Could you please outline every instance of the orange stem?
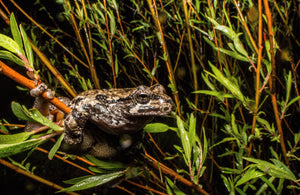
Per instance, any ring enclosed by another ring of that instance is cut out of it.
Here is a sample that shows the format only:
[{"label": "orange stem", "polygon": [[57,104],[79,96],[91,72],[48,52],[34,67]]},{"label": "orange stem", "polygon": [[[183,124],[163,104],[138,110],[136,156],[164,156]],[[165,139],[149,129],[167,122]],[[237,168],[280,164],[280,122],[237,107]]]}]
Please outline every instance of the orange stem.
[{"label": "orange stem", "polygon": [[[0,72],[8,77],[12,79],[18,83],[30,89],[34,89],[36,86],[35,82],[21,75],[12,69],[2,62],[0,60]],[[55,96],[53,99],[49,99],[46,92],[45,91],[42,95],[43,97],[53,104],[58,108],[64,112],[67,113],[71,112],[71,109],[58,99]]]},{"label": "orange stem", "polygon": [[160,169],[163,173],[168,175],[172,177],[173,177],[173,179],[178,181],[186,185],[187,186],[192,188],[203,194],[208,195],[210,194],[203,189],[197,185],[190,181],[189,181],[181,176],[177,174],[178,173],[174,171],[163,164],[159,162],[148,154],[146,153],[145,152],[146,157],[147,157],[152,160],[148,162],[150,163],[150,165],[157,169]]},{"label": "orange stem", "polygon": [[269,35],[270,47],[271,63],[272,69],[271,78],[269,81],[271,97],[274,112],[276,124],[278,129],[278,133],[280,134],[280,143],[281,147],[285,160],[286,165],[290,165],[287,157],[287,153],[285,145],[283,131],[280,118],[277,104],[276,91],[276,68],[275,59],[274,48],[274,44],[273,40],[274,36],[272,25],[271,11],[270,10],[269,5],[267,0],[264,0],[264,5],[267,18],[268,31]]}]

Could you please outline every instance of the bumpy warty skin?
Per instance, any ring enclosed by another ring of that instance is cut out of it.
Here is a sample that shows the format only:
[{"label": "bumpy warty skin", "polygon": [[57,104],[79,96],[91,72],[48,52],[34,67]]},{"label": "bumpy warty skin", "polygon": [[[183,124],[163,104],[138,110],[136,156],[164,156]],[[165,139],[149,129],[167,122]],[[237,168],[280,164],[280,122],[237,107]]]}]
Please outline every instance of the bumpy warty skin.
[{"label": "bumpy warty skin", "polygon": [[83,92],[73,99],[69,105],[73,110],[67,115],[64,123],[65,127],[65,141],[70,144],[77,144],[82,142],[82,135],[87,121],[90,121],[97,125],[99,128],[107,133],[116,135],[133,133],[143,128],[153,117],[166,115],[170,113],[173,108],[173,100],[167,95],[163,86],[159,84],[157,84],[151,87],[141,86],[134,88],[107,89],[99,90],[91,90]]}]

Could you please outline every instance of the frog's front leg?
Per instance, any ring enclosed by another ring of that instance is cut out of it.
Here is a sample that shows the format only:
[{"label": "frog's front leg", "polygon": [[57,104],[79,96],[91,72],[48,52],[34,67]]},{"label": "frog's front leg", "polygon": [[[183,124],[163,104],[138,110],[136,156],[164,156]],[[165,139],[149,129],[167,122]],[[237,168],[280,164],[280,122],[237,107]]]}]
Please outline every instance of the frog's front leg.
[{"label": "frog's front leg", "polygon": [[75,107],[67,116],[65,119],[64,123],[65,133],[64,139],[66,143],[71,144],[75,144],[82,143],[83,135],[83,131],[88,120],[90,115],[89,113],[83,110],[84,111],[78,111]]},{"label": "frog's front leg", "polygon": [[[35,88],[30,90],[30,95],[33,97],[35,97],[33,108],[35,108],[44,116],[52,120],[53,116],[49,113],[49,104],[48,100],[44,99],[41,95],[46,91],[46,94],[49,99],[53,99],[54,95],[54,91],[53,93],[50,89],[49,90],[46,84],[42,83],[35,87]],[[42,126],[41,124],[32,122],[27,122],[27,123],[24,130],[28,132],[33,130]]]}]

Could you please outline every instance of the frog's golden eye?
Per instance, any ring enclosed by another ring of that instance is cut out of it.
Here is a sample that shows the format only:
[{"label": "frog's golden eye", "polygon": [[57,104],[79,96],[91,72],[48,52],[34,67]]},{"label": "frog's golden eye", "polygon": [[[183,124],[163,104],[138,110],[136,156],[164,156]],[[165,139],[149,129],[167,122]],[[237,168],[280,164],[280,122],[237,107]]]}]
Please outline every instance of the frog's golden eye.
[{"label": "frog's golden eye", "polygon": [[150,100],[150,95],[146,93],[142,92],[141,92],[137,94],[136,95],[136,100],[138,103],[145,104],[149,102]]}]

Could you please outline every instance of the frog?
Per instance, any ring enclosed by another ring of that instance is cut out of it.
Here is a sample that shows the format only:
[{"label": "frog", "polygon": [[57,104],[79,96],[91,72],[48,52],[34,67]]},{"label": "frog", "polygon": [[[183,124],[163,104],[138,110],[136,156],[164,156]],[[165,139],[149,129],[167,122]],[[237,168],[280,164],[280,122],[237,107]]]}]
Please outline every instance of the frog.
[{"label": "frog", "polygon": [[[68,145],[72,147],[72,151],[76,150],[86,154],[87,153],[100,158],[110,158],[115,156],[123,150],[129,148],[132,144],[132,135],[138,132],[156,116],[164,116],[170,113],[173,109],[174,104],[171,97],[167,95],[164,87],[158,83],[150,87],[142,85],[134,88],[123,88],[99,89],[89,90],[81,93],[72,100],[68,100],[64,97],[59,97],[72,109],[70,113],[66,115],[63,123],[65,136],[63,141]],[[48,88],[44,85],[40,85],[31,91],[32,96],[36,96],[35,106],[41,111],[43,106],[49,105],[49,109],[54,110],[54,106],[45,102],[45,100],[41,100],[38,94],[42,94]]]},{"label": "frog", "polygon": [[66,117],[64,122],[65,132],[65,141],[70,144],[77,144],[82,142],[82,135],[87,121],[90,121],[98,126],[103,131],[109,134],[118,135],[135,133],[143,128],[154,116],[164,116],[168,114],[172,111],[174,105],[171,97],[167,95],[164,87],[160,84],[156,84],[150,87],[142,85],[134,88],[115,88],[98,90],[98,89],[86,91],[80,94],[71,101],[69,106],[72,110]]}]

